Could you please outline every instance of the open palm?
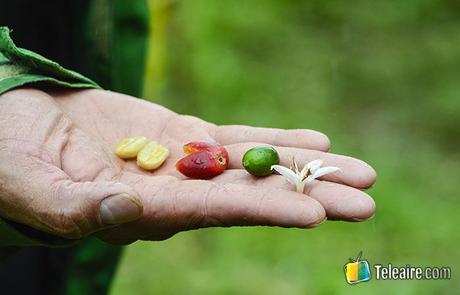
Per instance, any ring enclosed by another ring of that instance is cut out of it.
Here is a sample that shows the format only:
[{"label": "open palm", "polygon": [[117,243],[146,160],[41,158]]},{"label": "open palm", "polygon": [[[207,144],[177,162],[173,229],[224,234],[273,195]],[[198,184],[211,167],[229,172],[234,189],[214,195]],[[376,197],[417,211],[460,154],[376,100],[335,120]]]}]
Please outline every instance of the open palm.
[{"label": "open palm", "polygon": [[[211,226],[254,225],[274,225],[286,227],[311,227],[321,223],[325,218],[360,221],[373,215],[375,208],[373,200],[359,189],[370,187],[375,180],[375,171],[362,161],[328,153],[329,141],[323,134],[309,130],[286,130],[259,128],[244,126],[217,126],[194,117],[179,115],[158,105],[120,94],[101,90],[62,91],[49,94],[35,90],[25,89],[12,91],[3,96],[0,105],[1,116],[9,115],[8,128],[0,132],[0,160],[16,168],[9,171],[0,167],[0,178],[8,182],[12,180],[29,194],[20,193],[17,187],[7,185],[0,188],[4,195],[15,196],[14,204],[6,198],[0,201],[5,204],[2,216],[47,232],[70,238],[78,238],[96,231],[99,237],[111,243],[129,243],[139,239],[158,240],[167,238],[180,231]],[[316,159],[323,159],[326,165],[340,167],[341,171],[324,177],[324,181],[317,181],[306,188],[305,194],[296,193],[283,177],[276,175],[257,179],[242,170],[241,158],[245,151],[254,146],[262,143],[275,145],[280,155],[282,164],[287,165],[293,156],[301,164]],[[196,180],[188,179],[175,170],[175,162],[183,156],[182,146],[189,141],[215,141],[226,146],[230,157],[229,169],[219,176],[209,180]],[[134,135],[142,135],[159,142],[170,150],[170,156],[162,166],[153,172],[142,170],[132,161],[121,160],[112,153],[118,139]],[[134,197],[143,211],[142,218],[115,226],[102,223],[98,207],[104,197],[123,191]]]}]

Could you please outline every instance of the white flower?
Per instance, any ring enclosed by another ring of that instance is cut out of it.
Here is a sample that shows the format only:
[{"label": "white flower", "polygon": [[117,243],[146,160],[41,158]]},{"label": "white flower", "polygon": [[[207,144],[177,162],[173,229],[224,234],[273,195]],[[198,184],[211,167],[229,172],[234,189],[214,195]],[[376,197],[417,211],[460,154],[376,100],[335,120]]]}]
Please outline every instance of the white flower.
[{"label": "white flower", "polygon": [[341,169],[340,168],[334,167],[321,167],[324,161],[320,159],[311,161],[306,164],[300,172],[294,159],[292,159],[291,167],[289,168],[279,165],[272,165],[270,170],[274,170],[285,177],[288,181],[296,186],[296,192],[303,193],[306,184],[310,183],[314,180],[327,174],[335,172]]}]

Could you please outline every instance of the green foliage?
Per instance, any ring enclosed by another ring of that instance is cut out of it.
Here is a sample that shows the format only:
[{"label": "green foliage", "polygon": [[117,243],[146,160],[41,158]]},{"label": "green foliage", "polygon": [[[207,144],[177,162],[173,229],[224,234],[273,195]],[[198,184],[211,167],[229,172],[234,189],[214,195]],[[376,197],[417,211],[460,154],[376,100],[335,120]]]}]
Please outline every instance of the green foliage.
[{"label": "green foliage", "polygon": [[[458,1],[413,0],[403,1],[229,1],[196,0],[175,2],[166,8],[171,16],[168,27],[167,81],[163,84],[160,98],[149,97],[177,111],[195,115],[219,124],[236,123],[285,128],[313,128],[328,134],[333,142],[332,152],[351,155],[365,160],[375,167],[380,177],[370,192],[378,204],[375,219],[362,223],[328,222],[313,230],[266,228],[211,229],[183,233],[167,241],[158,243],[139,242],[128,248],[113,287],[113,294],[424,294],[449,294],[460,288],[456,270],[460,264],[458,214],[459,201],[460,133],[460,5]],[[342,266],[361,250],[370,263],[430,266],[450,265],[454,269],[452,281],[371,281],[354,287],[346,286]]]}]

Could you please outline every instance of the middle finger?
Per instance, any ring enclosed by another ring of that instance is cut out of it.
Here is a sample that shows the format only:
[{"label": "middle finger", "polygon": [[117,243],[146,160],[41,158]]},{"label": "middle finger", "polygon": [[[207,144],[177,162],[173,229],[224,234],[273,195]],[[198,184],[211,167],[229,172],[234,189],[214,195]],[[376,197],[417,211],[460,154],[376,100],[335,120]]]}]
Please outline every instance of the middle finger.
[{"label": "middle finger", "polygon": [[[375,170],[368,164],[360,160],[351,157],[339,155],[313,150],[287,147],[277,147],[273,147],[278,151],[280,158],[280,165],[289,167],[293,157],[299,165],[300,170],[307,162],[318,159],[324,160],[324,166],[334,166],[340,168],[340,171],[327,175],[321,178],[326,180],[347,185],[358,188],[368,188],[375,182],[376,176]],[[249,149],[264,144],[260,143],[239,143],[225,146],[229,154],[229,169],[242,169],[242,159],[245,152]]]}]

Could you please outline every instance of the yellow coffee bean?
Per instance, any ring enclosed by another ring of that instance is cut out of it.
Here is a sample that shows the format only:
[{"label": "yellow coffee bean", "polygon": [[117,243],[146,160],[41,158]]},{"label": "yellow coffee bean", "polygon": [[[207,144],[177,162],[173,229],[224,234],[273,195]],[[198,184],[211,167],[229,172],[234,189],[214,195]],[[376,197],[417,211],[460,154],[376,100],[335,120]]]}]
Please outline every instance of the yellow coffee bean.
[{"label": "yellow coffee bean", "polygon": [[154,141],[150,141],[149,143],[144,146],[142,150],[140,150],[137,156],[137,162],[138,166],[144,169],[148,170],[152,170],[156,169],[162,165],[169,155],[169,150],[162,145]]},{"label": "yellow coffee bean", "polygon": [[138,155],[139,151],[146,145],[148,141],[146,137],[140,136],[135,136],[133,137],[125,138],[120,141],[117,145],[115,149],[115,154],[119,157],[123,159],[127,159],[134,158]]}]

